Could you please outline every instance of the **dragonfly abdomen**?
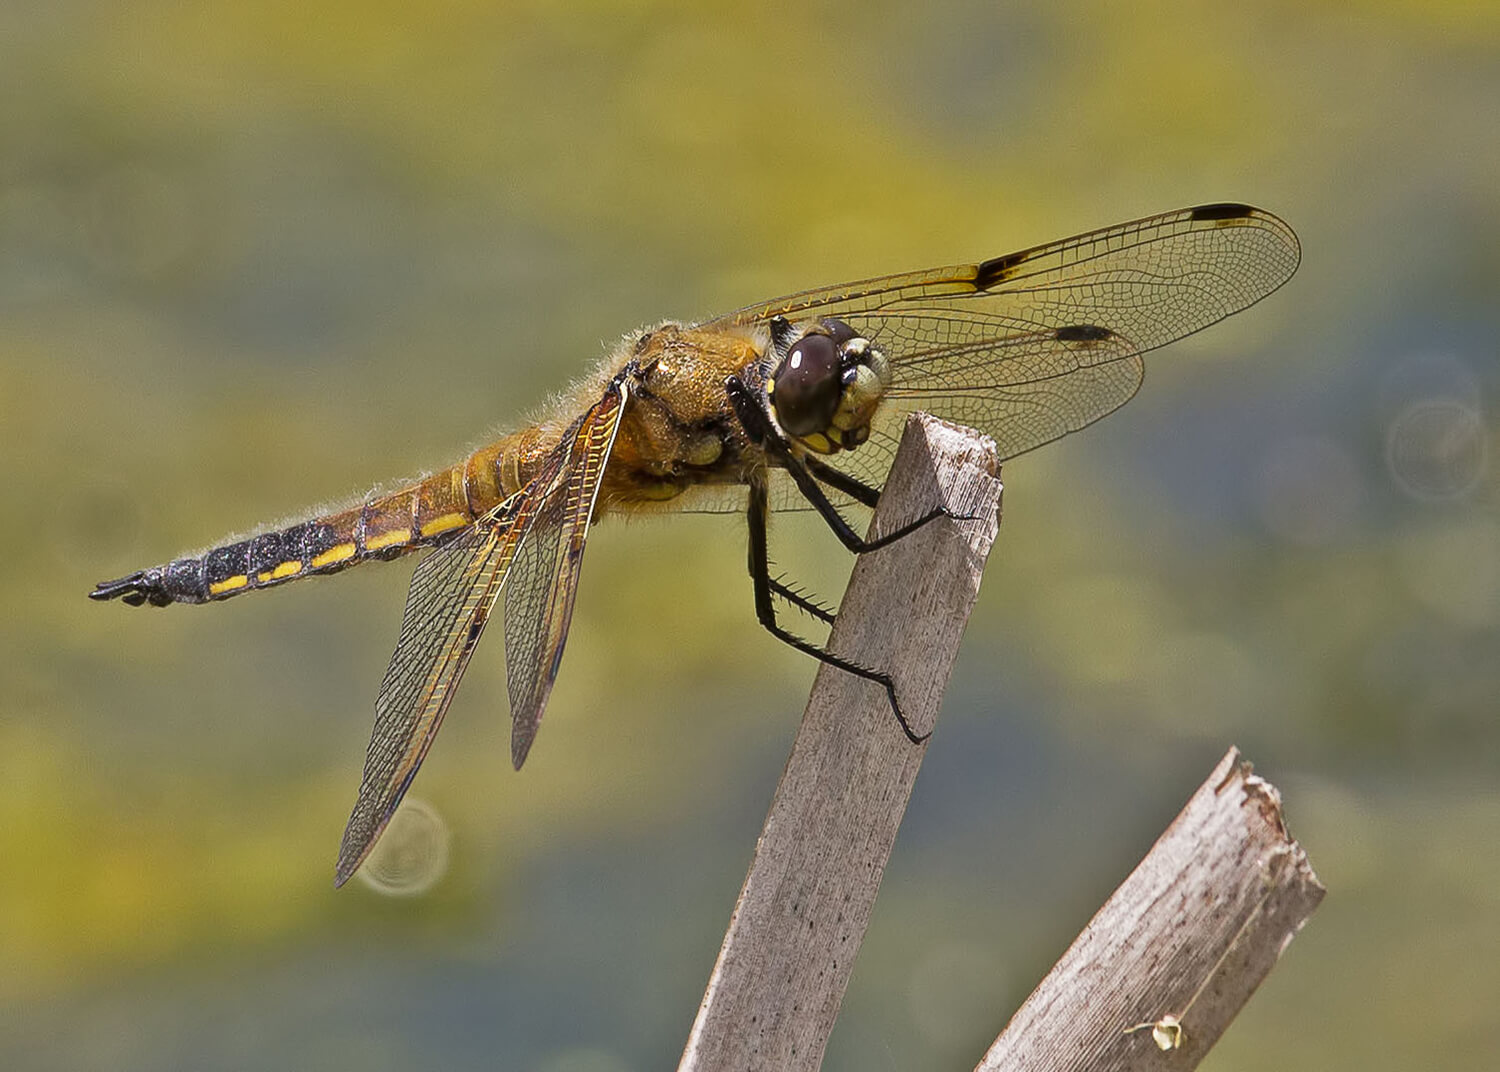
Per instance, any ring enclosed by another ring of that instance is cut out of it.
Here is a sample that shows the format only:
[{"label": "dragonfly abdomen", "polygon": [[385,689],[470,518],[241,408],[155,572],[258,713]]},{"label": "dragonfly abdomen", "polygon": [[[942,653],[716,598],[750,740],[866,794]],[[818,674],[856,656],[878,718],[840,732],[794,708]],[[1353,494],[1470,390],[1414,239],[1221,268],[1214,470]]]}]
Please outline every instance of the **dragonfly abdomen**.
[{"label": "dragonfly abdomen", "polygon": [[444,534],[469,524],[478,513],[492,506],[501,484],[498,478],[485,478],[475,471],[486,461],[494,463],[483,449],[463,463],[394,492],[369,498],[360,505],[217,547],[201,555],[182,558],[98,585],[90,596],[103,600],[119,598],[130,605],[210,602],[303,577],[336,572],[370,559],[389,559],[432,542]]}]

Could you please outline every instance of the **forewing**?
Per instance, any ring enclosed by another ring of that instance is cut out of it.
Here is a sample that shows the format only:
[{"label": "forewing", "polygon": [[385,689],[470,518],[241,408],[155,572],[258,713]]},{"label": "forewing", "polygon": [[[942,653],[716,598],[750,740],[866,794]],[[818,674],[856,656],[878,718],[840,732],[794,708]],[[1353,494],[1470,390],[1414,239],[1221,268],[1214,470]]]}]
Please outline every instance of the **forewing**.
[{"label": "forewing", "polygon": [[557,674],[572,616],[582,558],[600,484],[617,433],[627,396],[623,381],[612,385],[604,397],[589,410],[569,440],[565,439],[566,462],[555,481],[545,491],[536,518],[519,551],[505,607],[508,688],[512,715],[512,759],[517,769],[522,765],[533,741]]},{"label": "forewing", "polygon": [[884,351],[893,363],[893,383],[867,444],[832,457],[831,463],[870,484],[881,485],[894,453],[906,412],[917,409],[979,428],[996,439],[1002,458],[1012,457],[1090,424],[1130,399],[1142,378],[1141,354],[1199,330],[1245,308],[1280,287],[1295,271],[1301,254],[1294,232],[1275,215],[1243,205],[1221,204],[1164,213],[978,263],[902,274],[800,293],[749,307],[701,326],[722,329],[747,326],[775,317],[836,317],[847,321]]},{"label": "forewing", "polygon": [[344,835],[336,872],[336,885],[342,885],[360,865],[396,809],[432,743],[504,582],[530,515],[525,491],[513,496],[420,560],[412,577],[398,641],[377,697],[375,723],[369,745],[359,796]]}]

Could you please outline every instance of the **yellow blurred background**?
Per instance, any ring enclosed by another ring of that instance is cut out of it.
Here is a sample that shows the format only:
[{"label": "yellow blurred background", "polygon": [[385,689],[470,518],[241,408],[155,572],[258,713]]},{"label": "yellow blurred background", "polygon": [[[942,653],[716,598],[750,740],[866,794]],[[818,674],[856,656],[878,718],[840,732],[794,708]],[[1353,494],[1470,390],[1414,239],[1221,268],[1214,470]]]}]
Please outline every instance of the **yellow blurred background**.
[{"label": "yellow blurred background", "polygon": [[[137,611],[84,598],[93,583],[456,459],[587,369],[619,334],[666,316],[693,319],[805,286],[1007,252],[1089,228],[1203,201],[1246,200],[1282,214],[1301,234],[1305,262],[1293,284],[1245,316],[1152,357],[1141,397],[1098,428],[1006,466],[1005,524],[826,1065],[831,1069],[966,1068],[1231,742],[1286,792],[1288,817],[1331,893],[1206,1069],[1477,1069],[1500,1049],[1500,481],[1494,464],[1500,323],[1500,6],[1490,3],[891,4],[136,2],[10,0],[0,12],[0,513],[0,1049],[13,1069],[510,1068],[623,1072],[669,1066],[683,1043],[814,669],[755,625],[738,519],[693,517],[602,525],[593,533],[567,659],[536,749],[521,775],[509,769],[502,642],[484,645],[415,790],[443,832],[448,871],[420,897],[331,888],[332,860],[358,781],[375,690],[397,630],[410,563],[379,566],[214,607]],[[834,600],[849,564],[815,522],[780,524],[781,544]]]}]

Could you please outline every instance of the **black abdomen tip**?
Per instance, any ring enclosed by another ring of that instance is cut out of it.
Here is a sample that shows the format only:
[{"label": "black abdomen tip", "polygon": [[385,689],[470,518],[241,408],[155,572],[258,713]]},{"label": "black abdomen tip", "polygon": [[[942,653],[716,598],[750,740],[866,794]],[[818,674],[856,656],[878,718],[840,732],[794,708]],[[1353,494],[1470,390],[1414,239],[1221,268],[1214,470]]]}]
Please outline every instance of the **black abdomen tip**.
[{"label": "black abdomen tip", "polygon": [[99,583],[89,595],[91,599],[103,601],[119,598],[128,605],[139,606],[150,600],[158,606],[170,601],[164,598],[152,600],[151,596],[160,589],[153,584],[145,571],[139,571],[124,578]]},{"label": "black abdomen tip", "polygon": [[178,591],[170,581],[168,573],[177,562],[165,567],[154,567],[140,571],[119,579],[99,583],[89,595],[93,599],[103,601],[119,598],[129,606],[140,606],[148,603],[154,606],[165,606],[175,602],[193,602],[202,600],[193,598],[194,593],[189,590]]}]

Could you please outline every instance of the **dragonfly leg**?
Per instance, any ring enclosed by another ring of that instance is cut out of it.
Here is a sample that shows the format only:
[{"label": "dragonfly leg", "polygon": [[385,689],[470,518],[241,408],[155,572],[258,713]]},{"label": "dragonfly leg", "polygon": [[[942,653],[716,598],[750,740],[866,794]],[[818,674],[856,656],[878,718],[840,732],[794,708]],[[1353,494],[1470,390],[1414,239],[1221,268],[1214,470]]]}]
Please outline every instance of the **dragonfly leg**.
[{"label": "dragonfly leg", "polygon": [[803,459],[794,454],[750,389],[736,376],[729,376],[725,383],[726,391],[735,410],[751,439],[788,472],[801,493],[816,510],[844,546],[853,553],[862,554],[891,544],[939,518],[967,521],[978,518],[957,514],[940,504],[914,520],[871,540],[861,537],[840,513],[819,484],[819,478],[866,505],[878,503],[879,491],[814,459]]},{"label": "dragonfly leg", "polygon": [[[847,495],[866,506],[873,508],[878,504],[881,491],[811,456],[799,459],[812,476],[817,480]],[[850,548],[858,554],[889,545],[938,518],[945,517],[951,520],[963,522],[980,520],[980,515],[957,513],[946,506],[939,505],[920,517],[872,540],[860,540],[861,546]],[[799,484],[799,488],[827,520],[827,516],[816,500],[821,496],[829,510],[843,518],[815,485],[810,493]]]},{"label": "dragonfly leg", "polygon": [[878,505],[880,490],[836,469],[816,458],[810,456],[803,459],[808,469],[819,481],[849,496],[868,508],[873,509]]},{"label": "dragonfly leg", "polygon": [[819,514],[844,546],[853,553],[866,553],[889,545],[939,518],[961,521],[979,520],[977,515],[958,514],[941,503],[915,519],[873,539],[864,539],[850,525],[820,486],[820,481],[871,508],[878,504],[881,491],[811,456],[798,457],[772,424],[769,417],[748,388],[736,377],[730,376],[725,385],[733,406],[752,439],[787,471],[802,494]]},{"label": "dragonfly leg", "polygon": [[[747,518],[750,537],[749,565],[754,585],[757,618],[765,629],[779,640],[823,663],[882,686],[885,690],[894,715],[904,734],[914,745],[924,742],[931,734],[915,734],[901,709],[894,682],[889,674],[847,660],[785,629],[777,620],[774,599],[777,594],[789,598],[793,593],[783,582],[773,581],[769,573],[767,529],[768,504],[767,489],[763,480],[750,484]],[[798,596],[789,600],[806,609],[804,597]]]},{"label": "dragonfly leg", "polygon": [[833,624],[835,617],[834,612],[800,589],[793,586],[782,577],[771,577],[768,582],[774,594],[811,616],[820,620],[829,625]]}]

